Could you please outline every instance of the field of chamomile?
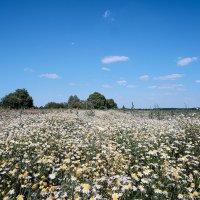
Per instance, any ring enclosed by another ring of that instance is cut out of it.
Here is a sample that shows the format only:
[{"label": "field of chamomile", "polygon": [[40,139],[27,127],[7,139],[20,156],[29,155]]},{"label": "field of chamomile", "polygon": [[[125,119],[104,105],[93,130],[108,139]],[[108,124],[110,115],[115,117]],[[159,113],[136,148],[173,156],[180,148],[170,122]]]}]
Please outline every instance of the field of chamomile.
[{"label": "field of chamomile", "polygon": [[127,112],[110,110],[108,111],[47,110],[13,111],[2,110],[0,113],[0,199],[7,200],[14,199],[21,200],[25,199],[30,200],[40,200],[44,199],[53,200],[115,200],[152,199],[200,199],[200,115],[199,110],[185,114],[165,115],[161,118],[153,117],[147,111],[135,112]]}]

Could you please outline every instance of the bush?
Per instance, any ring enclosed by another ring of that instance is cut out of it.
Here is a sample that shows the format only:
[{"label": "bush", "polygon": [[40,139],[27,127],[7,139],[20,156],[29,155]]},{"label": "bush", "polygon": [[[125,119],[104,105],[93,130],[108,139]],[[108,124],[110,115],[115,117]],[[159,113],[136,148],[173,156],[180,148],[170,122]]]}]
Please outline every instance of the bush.
[{"label": "bush", "polygon": [[66,104],[62,103],[50,102],[48,103],[43,107],[49,109],[53,109],[66,108]]},{"label": "bush", "polygon": [[107,99],[106,101],[106,105],[108,109],[116,109],[117,107],[117,105],[113,99]]}]

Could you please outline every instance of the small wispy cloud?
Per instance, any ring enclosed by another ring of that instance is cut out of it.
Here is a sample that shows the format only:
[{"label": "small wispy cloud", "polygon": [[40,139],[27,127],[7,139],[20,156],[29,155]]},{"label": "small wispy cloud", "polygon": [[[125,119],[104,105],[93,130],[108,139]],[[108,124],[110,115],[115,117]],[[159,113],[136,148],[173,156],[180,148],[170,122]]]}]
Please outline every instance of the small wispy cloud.
[{"label": "small wispy cloud", "polygon": [[200,80],[196,80],[195,82],[200,84]]},{"label": "small wispy cloud", "polygon": [[110,10],[106,10],[103,15],[104,18],[107,18],[111,16],[111,11]]},{"label": "small wispy cloud", "polygon": [[128,61],[130,59],[126,56],[108,56],[106,57],[105,57],[100,61],[104,64],[108,64],[116,62]]},{"label": "small wispy cloud", "polygon": [[183,74],[171,74],[169,75],[162,76],[156,77],[153,78],[156,80],[164,80],[162,81],[169,80],[176,80],[183,77]]},{"label": "small wispy cloud", "polygon": [[138,86],[136,85],[128,85],[125,87],[130,88],[136,88]]},{"label": "small wispy cloud", "polygon": [[143,75],[139,77],[137,77],[141,80],[142,80],[146,81],[150,79],[150,76],[148,75]]},{"label": "small wispy cloud", "polygon": [[198,59],[198,57],[187,57],[183,58],[179,57],[177,63],[178,66],[185,66],[191,63],[192,62],[199,60]]},{"label": "small wispy cloud", "polygon": [[41,74],[40,77],[41,78],[56,79],[59,79],[60,77],[60,76],[54,73],[50,74],[51,73],[47,73],[45,74]]},{"label": "small wispy cloud", "polygon": [[110,68],[104,67],[102,67],[101,70],[106,71],[111,71]]},{"label": "small wispy cloud", "polygon": [[152,89],[165,90],[170,89],[179,90],[183,90],[183,86],[184,88],[183,84],[170,84],[166,85],[156,85],[150,86],[147,88]]},{"label": "small wispy cloud", "polygon": [[35,71],[31,68],[24,68],[24,72],[33,72]]},{"label": "small wispy cloud", "polygon": [[106,89],[111,88],[112,88],[112,86],[108,84],[103,84],[102,87],[104,88],[108,88]]},{"label": "small wispy cloud", "polygon": [[112,14],[110,10],[106,10],[103,14],[103,17],[104,19],[109,21],[110,22],[114,22],[115,20],[113,16],[112,18]]},{"label": "small wispy cloud", "polygon": [[117,83],[118,85],[122,85],[123,86],[127,85],[127,81],[125,80],[118,80]]}]

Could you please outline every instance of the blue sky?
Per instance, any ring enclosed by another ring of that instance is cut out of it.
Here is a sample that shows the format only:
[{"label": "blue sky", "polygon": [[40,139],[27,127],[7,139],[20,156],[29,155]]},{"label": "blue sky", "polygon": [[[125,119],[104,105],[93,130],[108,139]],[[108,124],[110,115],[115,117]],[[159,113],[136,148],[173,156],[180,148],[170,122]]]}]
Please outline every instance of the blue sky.
[{"label": "blue sky", "polygon": [[69,96],[76,94],[82,99],[86,99],[90,93],[97,91],[103,94],[108,98],[114,98],[120,107],[124,105],[130,107],[133,101],[136,108],[150,108],[157,104],[161,107],[191,107],[200,106],[200,0],[168,0],[164,1],[156,0],[65,0],[0,0],[0,7],[0,98],[18,88],[26,88],[34,99],[34,103],[39,106],[51,101],[66,102]]}]

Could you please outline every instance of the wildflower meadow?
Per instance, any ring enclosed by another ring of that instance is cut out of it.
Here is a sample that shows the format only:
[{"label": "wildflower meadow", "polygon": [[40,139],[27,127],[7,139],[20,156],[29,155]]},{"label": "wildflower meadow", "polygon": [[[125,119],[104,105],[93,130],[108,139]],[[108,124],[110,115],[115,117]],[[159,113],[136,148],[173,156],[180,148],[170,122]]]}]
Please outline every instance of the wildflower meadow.
[{"label": "wildflower meadow", "polygon": [[135,113],[111,110],[107,111],[97,111],[96,109],[92,115],[87,111],[63,110],[28,111],[21,113],[18,111],[10,111],[2,110],[0,118],[0,199],[7,200],[14,199],[21,200],[25,199],[36,200],[44,199],[53,200],[104,200],[108,199],[115,200],[154,199],[162,200],[167,199],[200,199],[200,113],[196,111],[187,114],[165,115],[162,119],[150,118],[148,112]]}]

